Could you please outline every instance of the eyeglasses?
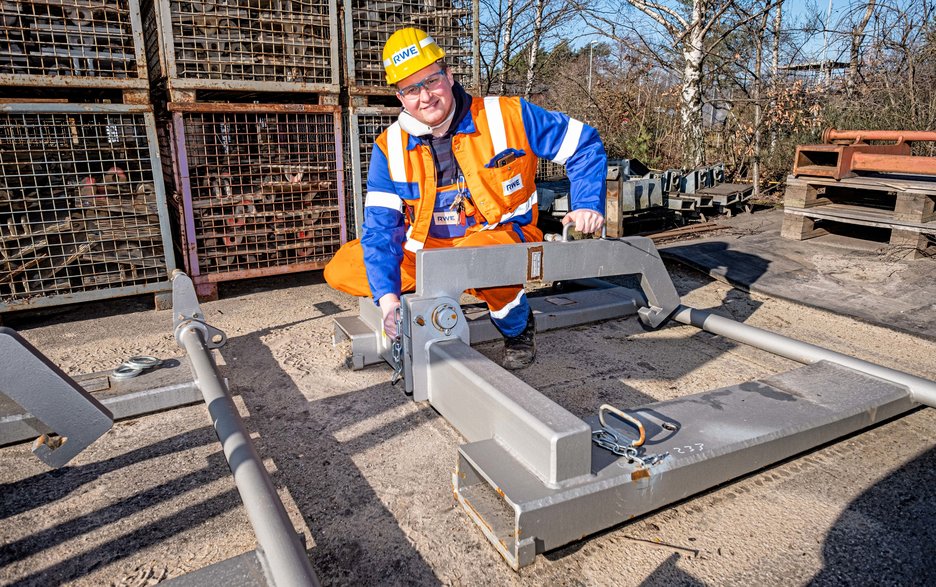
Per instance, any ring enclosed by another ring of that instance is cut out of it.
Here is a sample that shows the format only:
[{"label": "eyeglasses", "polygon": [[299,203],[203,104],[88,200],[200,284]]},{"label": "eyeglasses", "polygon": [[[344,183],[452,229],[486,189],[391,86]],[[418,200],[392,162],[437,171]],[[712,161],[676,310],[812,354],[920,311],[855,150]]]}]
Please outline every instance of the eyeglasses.
[{"label": "eyeglasses", "polygon": [[404,98],[413,99],[419,96],[423,87],[429,92],[439,88],[446,77],[446,70],[442,69],[419,82],[398,90],[398,94]]}]

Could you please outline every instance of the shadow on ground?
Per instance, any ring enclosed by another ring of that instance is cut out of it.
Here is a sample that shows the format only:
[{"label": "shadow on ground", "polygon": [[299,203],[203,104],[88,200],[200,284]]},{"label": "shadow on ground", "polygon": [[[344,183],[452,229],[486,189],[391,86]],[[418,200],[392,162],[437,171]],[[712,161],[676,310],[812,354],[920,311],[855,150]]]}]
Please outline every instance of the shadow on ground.
[{"label": "shadow on ground", "polygon": [[811,580],[811,585],[936,585],[936,498],[936,448],[932,448],[894,471],[854,500],[840,516],[828,533],[823,545],[824,568]]}]

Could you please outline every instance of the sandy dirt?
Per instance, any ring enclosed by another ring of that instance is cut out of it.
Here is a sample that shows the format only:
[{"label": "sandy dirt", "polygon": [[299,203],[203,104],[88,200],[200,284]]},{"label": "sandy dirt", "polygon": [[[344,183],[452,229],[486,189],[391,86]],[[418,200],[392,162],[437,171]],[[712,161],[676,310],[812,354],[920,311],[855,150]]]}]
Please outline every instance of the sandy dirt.
[{"label": "sandy dirt", "polygon": [[[426,404],[416,404],[390,385],[387,365],[352,372],[345,366],[348,346],[332,344],[333,317],[353,313],[357,300],[330,290],[316,273],[222,286],[222,300],[202,305],[208,321],[230,337],[220,353],[242,414],[297,529],[305,536],[314,568],[323,583],[343,585],[577,585],[928,584],[936,584],[936,411],[926,408],[542,556],[518,574],[509,568],[453,500],[451,481],[460,436]],[[0,583],[27,585],[150,585],[253,549],[256,543],[203,405],[197,405],[121,422],[61,471],[50,471],[22,445],[0,448]],[[519,373],[523,379],[578,415],[593,414],[603,401],[627,407],[738,383],[796,367],[792,362],[677,324],[649,333],[629,318],[539,335],[537,366]],[[686,304],[717,310],[732,318],[936,380],[934,343],[797,304],[744,293],[675,267],[672,276]],[[146,298],[89,305],[43,317],[17,317],[6,321],[70,375],[110,369],[132,354],[182,355],[171,334],[171,312],[154,310]],[[489,342],[480,351],[496,358],[500,345]]]}]

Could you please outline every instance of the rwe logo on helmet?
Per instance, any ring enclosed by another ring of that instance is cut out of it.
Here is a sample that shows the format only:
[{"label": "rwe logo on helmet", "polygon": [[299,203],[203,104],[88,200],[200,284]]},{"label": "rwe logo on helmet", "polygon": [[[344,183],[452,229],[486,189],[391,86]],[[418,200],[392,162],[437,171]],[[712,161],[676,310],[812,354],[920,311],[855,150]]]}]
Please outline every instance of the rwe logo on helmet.
[{"label": "rwe logo on helmet", "polygon": [[418,55],[418,49],[415,44],[414,44],[397,52],[392,56],[392,60],[395,65],[398,65],[403,62],[409,59]]}]

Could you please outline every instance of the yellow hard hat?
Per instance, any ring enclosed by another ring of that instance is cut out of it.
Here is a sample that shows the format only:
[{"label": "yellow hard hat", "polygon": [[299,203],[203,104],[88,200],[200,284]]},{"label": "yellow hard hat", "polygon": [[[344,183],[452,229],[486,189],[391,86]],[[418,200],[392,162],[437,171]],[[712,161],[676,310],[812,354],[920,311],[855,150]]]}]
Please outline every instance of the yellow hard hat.
[{"label": "yellow hard hat", "polygon": [[445,51],[425,31],[412,27],[399,30],[392,34],[385,44],[383,51],[383,62],[386,73],[386,79],[388,84],[392,85],[445,57]]}]

